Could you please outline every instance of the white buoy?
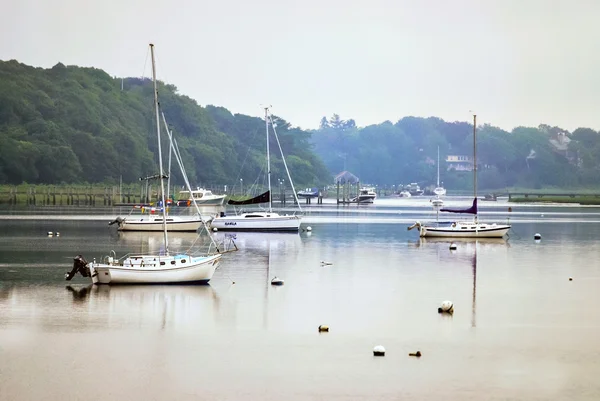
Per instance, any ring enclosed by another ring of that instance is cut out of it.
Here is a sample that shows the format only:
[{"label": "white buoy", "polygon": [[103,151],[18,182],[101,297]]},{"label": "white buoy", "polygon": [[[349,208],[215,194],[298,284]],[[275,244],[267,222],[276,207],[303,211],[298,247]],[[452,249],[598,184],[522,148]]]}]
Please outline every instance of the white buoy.
[{"label": "white buoy", "polygon": [[213,227],[212,231],[213,229],[213,232],[217,232],[218,231],[217,227]]},{"label": "white buoy", "polygon": [[274,285],[283,285],[285,281],[277,277],[275,277],[271,280],[271,284]]},{"label": "white buoy", "polygon": [[438,313],[453,313],[454,309],[453,308],[453,304],[451,301],[447,300],[441,303],[441,305],[438,309]]},{"label": "white buoy", "polygon": [[326,325],[321,325],[318,327],[318,331],[321,332],[329,332],[329,327]]},{"label": "white buoy", "polygon": [[307,226],[306,229],[306,231],[311,232],[309,231],[313,231],[312,230],[311,226]]},{"label": "white buoy", "polygon": [[373,352],[374,356],[384,356],[385,354],[385,349],[382,345],[378,345],[373,348]]},{"label": "white buoy", "polygon": [[46,234],[49,236],[53,236],[53,232],[50,231]]},{"label": "white buoy", "polygon": [[59,234],[61,233],[57,232],[55,234],[57,237],[61,235]]},{"label": "white buoy", "polygon": [[534,234],[534,239],[536,240],[540,240],[541,238],[541,234],[537,233]]},{"label": "white buoy", "polygon": [[457,249],[457,245],[453,243],[451,243],[449,247],[450,250],[455,250]]}]

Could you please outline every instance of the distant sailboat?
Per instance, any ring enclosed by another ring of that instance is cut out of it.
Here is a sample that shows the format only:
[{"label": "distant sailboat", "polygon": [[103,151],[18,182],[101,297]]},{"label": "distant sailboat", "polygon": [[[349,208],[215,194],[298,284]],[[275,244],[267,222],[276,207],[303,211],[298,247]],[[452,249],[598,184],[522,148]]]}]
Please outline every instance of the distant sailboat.
[{"label": "distant sailboat", "polygon": [[431,200],[432,206],[437,209],[441,208],[443,206],[444,202],[441,198],[442,195],[443,197],[446,193],[446,189],[441,186],[440,185],[440,175],[439,152],[439,147],[438,145],[437,154],[437,185],[433,192],[435,193],[436,197],[435,199]]},{"label": "distant sailboat", "polygon": [[440,186],[440,164],[439,151],[439,147],[438,145],[437,154],[437,183],[436,187],[433,192],[439,197],[446,195],[446,189],[442,186]]}]

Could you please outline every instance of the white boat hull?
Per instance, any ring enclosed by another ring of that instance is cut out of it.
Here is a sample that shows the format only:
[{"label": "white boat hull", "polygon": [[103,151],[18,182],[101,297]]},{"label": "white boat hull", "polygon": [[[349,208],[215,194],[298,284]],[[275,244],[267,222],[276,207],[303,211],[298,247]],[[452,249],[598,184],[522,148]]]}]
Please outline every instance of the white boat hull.
[{"label": "white boat hull", "polygon": [[[137,219],[126,218],[121,222],[119,223],[118,230],[121,231],[163,231],[163,224],[162,217],[155,217],[157,218]],[[196,232],[202,225],[202,219],[195,217],[188,218],[176,217],[168,217],[166,227],[167,225],[167,231],[172,232]]]},{"label": "white boat hull", "polygon": [[479,223],[475,224],[454,223],[454,226],[442,226],[438,227],[428,226],[420,226],[420,237],[434,237],[457,238],[503,238],[512,226],[508,225],[484,224]]},{"label": "white boat hull", "polygon": [[240,215],[217,217],[213,219],[210,223],[211,228],[215,228],[219,230],[252,231],[298,231],[300,226],[301,221],[300,216],[292,215],[280,215],[276,213],[259,212],[257,213],[244,213]]},{"label": "white boat hull", "polygon": [[376,198],[376,196],[374,195],[367,195],[363,196],[359,196],[358,198],[355,198],[355,202],[356,201],[359,203],[370,203],[372,204]]},{"label": "white boat hull", "polygon": [[220,262],[221,254],[197,257],[186,255],[164,256],[134,256],[126,258],[122,263],[111,262],[101,263],[92,262],[88,264],[92,278],[93,284],[157,284],[180,283],[208,283]]}]

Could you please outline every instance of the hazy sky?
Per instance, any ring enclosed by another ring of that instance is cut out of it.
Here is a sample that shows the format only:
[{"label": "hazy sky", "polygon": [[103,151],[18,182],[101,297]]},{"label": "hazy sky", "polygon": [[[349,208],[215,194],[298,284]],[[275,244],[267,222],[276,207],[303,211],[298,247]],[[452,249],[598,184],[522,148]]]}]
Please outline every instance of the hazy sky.
[{"label": "hazy sky", "polygon": [[51,67],[58,62],[102,68],[114,76],[150,76],[147,44],[155,43],[159,79],[175,84],[181,93],[196,99],[200,105],[216,104],[238,113],[261,116],[260,104],[272,104],[274,113],[303,128],[317,128],[320,118],[337,112],[343,119],[354,118],[359,126],[390,120],[394,122],[404,116],[438,116],[446,120],[471,120],[469,110],[475,110],[480,120],[509,130],[518,125],[536,126],[542,122],[572,130],[582,125],[600,130],[600,0],[553,1],[549,0],[302,0],[170,1],[142,0],[15,0],[3,2],[0,29],[0,60],[16,59],[33,66]]}]

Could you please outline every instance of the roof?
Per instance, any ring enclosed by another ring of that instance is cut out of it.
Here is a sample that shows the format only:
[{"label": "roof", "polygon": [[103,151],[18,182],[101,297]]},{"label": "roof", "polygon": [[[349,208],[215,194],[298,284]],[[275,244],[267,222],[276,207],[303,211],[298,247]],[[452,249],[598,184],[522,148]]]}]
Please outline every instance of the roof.
[{"label": "roof", "polygon": [[334,183],[339,184],[344,184],[348,183],[355,184],[359,182],[360,181],[358,177],[351,173],[347,171],[344,171],[336,175],[334,179]]}]

